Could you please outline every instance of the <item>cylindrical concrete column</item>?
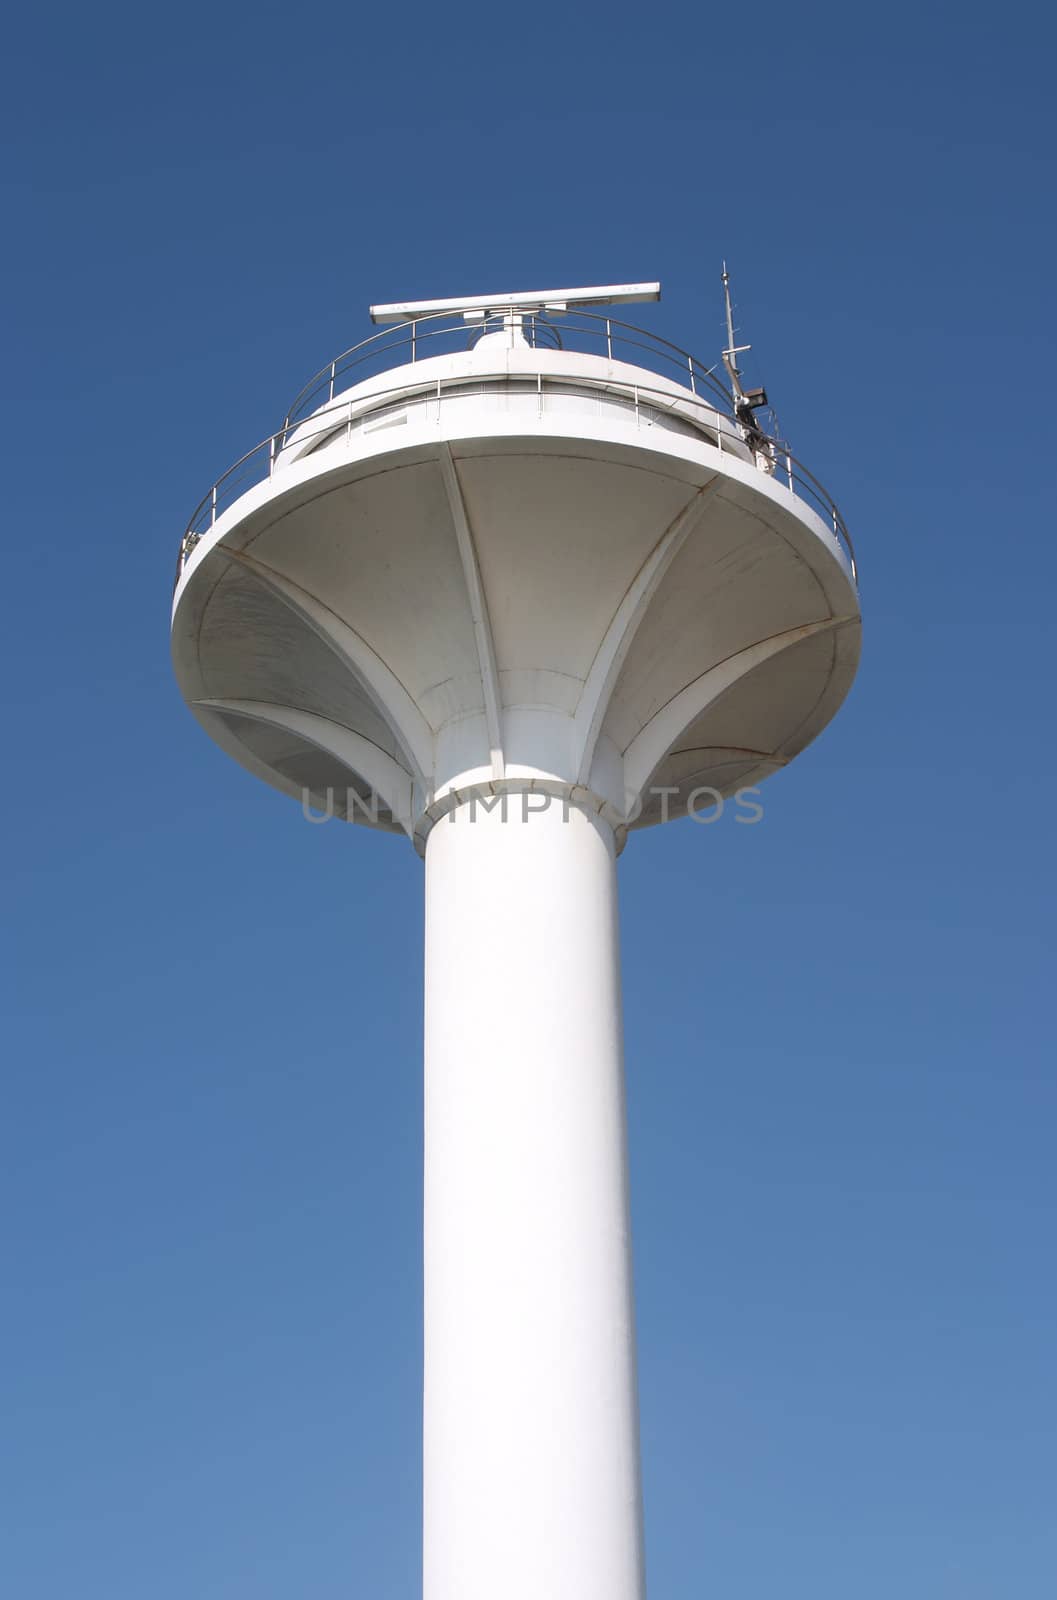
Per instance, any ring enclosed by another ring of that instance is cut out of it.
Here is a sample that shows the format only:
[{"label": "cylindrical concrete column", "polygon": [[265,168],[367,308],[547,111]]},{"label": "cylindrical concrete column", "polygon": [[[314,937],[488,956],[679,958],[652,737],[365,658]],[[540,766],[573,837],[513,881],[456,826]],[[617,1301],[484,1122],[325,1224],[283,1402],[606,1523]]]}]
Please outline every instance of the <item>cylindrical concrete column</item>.
[{"label": "cylindrical concrete column", "polygon": [[592,815],[539,795],[511,794],[503,809],[466,805],[434,826],[426,848],[425,1172],[424,1600],[642,1600],[644,1588],[614,844],[610,828]]}]

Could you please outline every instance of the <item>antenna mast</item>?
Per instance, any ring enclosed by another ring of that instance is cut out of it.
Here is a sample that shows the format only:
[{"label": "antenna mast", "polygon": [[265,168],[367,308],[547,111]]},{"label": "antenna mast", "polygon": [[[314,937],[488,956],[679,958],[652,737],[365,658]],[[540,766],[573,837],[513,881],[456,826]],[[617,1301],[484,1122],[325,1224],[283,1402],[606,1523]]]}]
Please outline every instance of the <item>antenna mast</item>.
[{"label": "antenna mast", "polygon": [[744,438],[753,450],[758,468],[769,474],[774,472],[774,445],[756,420],[755,412],[769,404],[765,388],[756,388],[746,391],[741,382],[741,373],[736,364],[735,356],[751,349],[750,345],[738,346],[734,345],[734,330],[729,271],[724,260],[722,274],[724,293],[728,344],[721,356],[732,386],[735,415],[741,427]]},{"label": "antenna mast", "polygon": [[722,279],[724,291],[727,333],[727,347],[722,353],[722,358],[733,388],[736,400],[743,399],[744,393],[740,380],[741,374],[735,360],[736,355],[749,350],[751,346],[747,345],[738,347],[734,343],[734,331],[729,271],[724,260],[722,272]]},{"label": "antenna mast", "polygon": [[732,305],[729,285],[730,281],[726,263],[724,259],[722,271],[722,280],[724,288],[727,332],[727,354],[733,354],[734,344],[734,334],[732,312]]}]

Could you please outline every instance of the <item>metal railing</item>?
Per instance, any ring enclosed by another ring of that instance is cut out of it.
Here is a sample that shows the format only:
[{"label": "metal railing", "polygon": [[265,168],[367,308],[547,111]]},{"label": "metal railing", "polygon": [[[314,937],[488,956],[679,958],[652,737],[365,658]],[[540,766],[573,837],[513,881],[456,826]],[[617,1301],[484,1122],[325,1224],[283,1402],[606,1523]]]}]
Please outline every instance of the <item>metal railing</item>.
[{"label": "metal railing", "polygon": [[[857,580],[856,553],[846,525],[833,497],[783,441],[762,437],[752,442],[737,417],[728,390],[688,352],[614,319],[582,313],[559,328],[541,317],[525,316],[521,331],[538,347],[571,348],[569,337],[581,334],[580,321],[600,325],[589,336],[603,339],[609,359],[620,359],[614,352],[630,345],[651,355],[655,364],[676,368],[683,376],[678,392],[625,379],[553,373],[470,372],[433,377],[423,371],[421,383],[405,374],[402,383],[350,401],[335,398],[371,375],[365,368],[378,358],[387,371],[396,352],[410,348],[412,366],[423,360],[424,340],[461,338],[461,348],[467,348],[467,326],[460,318],[457,329],[446,314],[443,326],[423,332],[422,323],[443,320],[435,317],[389,328],[345,352],[313,378],[298,395],[279,429],[248,451],[213,484],[194,511],[181,542],[176,581],[199,539],[243,492],[273,475],[280,456],[295,444],[299,448],[345,431],[349,440],[364,421],[403,405],[425,404],[438,425],[444,405],[464,399],[491,383],[515,394],[534,387],[542,417],[548,396],[596,394],[611,401],[628,402],[638,428],[667,416],[694,427],[721,451],[735,449],[740,459],[763,458],[767,471],[821,515],[846,553],[853,578]],[[488,321],[471,332],[470,343],[491,327]],[[447,352],[425,344],[431,355]]]},{"label": "metal railing", "polygon": [[[499,309],[479,322],[469,322],[446,311],[388,327],[343,352],[313,376],[296,397],[284,418],[283,429],[287,431],[350,387],[396,364],[412,364],[434,357],[470,349],[484,333],[502,330],[508,314]],[[691,353],[631,324],[599,314],[579,310],[555,320],[537,312],[515,313],[519,332],[530,346],[604,356],[609,360],[623,360],[688,386],[692,394],[712,395],[718,407],[732,415],[732,396],[715,374],[719,364],[707,370]]]}]

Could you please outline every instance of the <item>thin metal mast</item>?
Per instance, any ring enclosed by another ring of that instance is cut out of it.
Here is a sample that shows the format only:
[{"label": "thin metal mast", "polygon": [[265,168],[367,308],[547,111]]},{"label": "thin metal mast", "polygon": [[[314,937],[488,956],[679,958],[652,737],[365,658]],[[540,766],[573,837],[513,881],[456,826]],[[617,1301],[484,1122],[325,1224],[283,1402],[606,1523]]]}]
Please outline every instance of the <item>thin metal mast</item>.
[{"label": "thin metal mast", "polygon": [[724,260],[722,274],[724,291],[728,344],[722,355],[723,363],[730,378],[736,401],[744,397],[744,391],[740,380],[741,374],[735,360],[736,355],[749,350],[751,346],[734,346],[734,331],[729,271]]},{"label": "thin metal mast", "polygon": [[[724,259],[722,271],[722,279],[724,290],[727,332],[727,354],[733,358],[734,352],[734,333],[732,311],[732,305],[729,285],[730,281],[726,263]],[[738,372],[731,359],[731,365],[734,371]]]}]

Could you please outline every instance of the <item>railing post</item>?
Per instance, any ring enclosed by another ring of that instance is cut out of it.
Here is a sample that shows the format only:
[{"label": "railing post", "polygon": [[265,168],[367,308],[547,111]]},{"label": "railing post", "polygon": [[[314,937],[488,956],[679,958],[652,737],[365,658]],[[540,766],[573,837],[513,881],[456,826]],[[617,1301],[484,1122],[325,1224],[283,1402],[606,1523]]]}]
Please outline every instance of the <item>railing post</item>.
[{"label": "railing post", "polygon": [[269,441],[269,478],[273,473],[274,465],[276,454],[276,436],[272,435]]},{"label": "railing post", "polygon": [[331,363],[330,372],[329,395],[329,401],[333,401],[335,393],[336,369],[336,361]]},{"label": "railing post", "polygon": [[794,486],[794,480],[791,456],[787,450],[786,455],[786,467],[789,490],[795,493]]},{"label": "railing post", "polygon": [[607,357],[612,362],[612,344],[611,321],[607,316],[606,323]]},{"label": "railing post", "polygon": [[211,511],[210,526],[215,526],[217,511],[217,485],[214,484],[211,491]]},{"label": "railing post", "polygon": [[691,354],[687,356],[690,379],[690,384],[692,392],[696,395],[696,384],[694,371],[693,358]]},{"label": "railing post", "polygon": [[413,365],[416,360],[417,324],[417,320],[413,319],[411,325],[411,359]]}]

